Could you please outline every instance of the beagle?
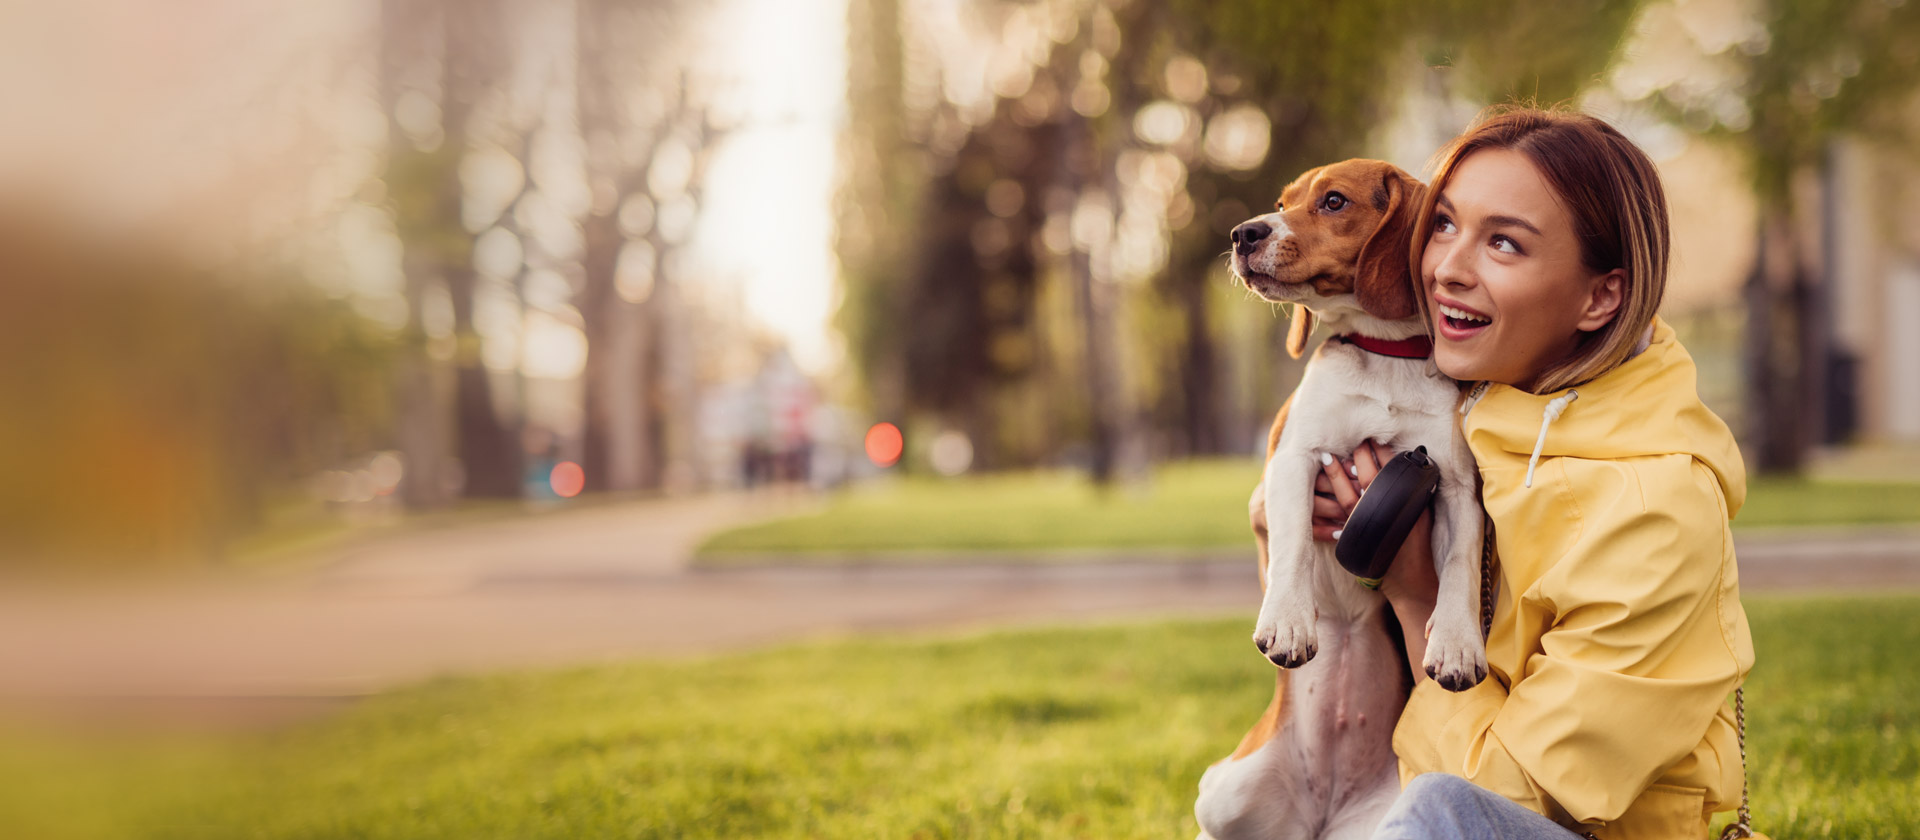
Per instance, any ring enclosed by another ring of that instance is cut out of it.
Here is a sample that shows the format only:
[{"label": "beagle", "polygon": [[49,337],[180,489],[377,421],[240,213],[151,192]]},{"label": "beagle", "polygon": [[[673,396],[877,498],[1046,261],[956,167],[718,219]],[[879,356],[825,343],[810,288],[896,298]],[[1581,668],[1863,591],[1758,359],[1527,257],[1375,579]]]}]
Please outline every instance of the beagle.
[{"label": "beagle", "polygon": [[1386,162],[1354,159],[1309,170],[1284,189],[1274,211],[1247,221],[1233,230],[1232,268],[1241,281],[1264,300],[1295,304],[1286,349],[1298,359],[1317,321],[1334,334],[1313,353],[1299,385],[1279,411],[1269,432],[1266,465],[1248,505],[1259,551],[1263,599],[1252,640],[1278,667],[1274,700],[1236,750],[1203,774],[1195,810],[1205,838],[1341,838],[1369,836],[1401,788],[1390,736],[1411,689],[1402,642],[1387,601],[1337,564],[1331,544],[1312,540],[1312,486],[1325,457],[1344,458],[1369,438],[1398,451],[1424,445],[1443,475],[1434,501],[1433,550],[1440,587],[1423,668],[1444,687],[1458,692],[1478,683],[1487,674],[1478,604],[1482,531],[1475,464],[1456,420],[1462,390],[1431,363],[1431,341],[1419,314],[1408,256],[1423,184]]}]

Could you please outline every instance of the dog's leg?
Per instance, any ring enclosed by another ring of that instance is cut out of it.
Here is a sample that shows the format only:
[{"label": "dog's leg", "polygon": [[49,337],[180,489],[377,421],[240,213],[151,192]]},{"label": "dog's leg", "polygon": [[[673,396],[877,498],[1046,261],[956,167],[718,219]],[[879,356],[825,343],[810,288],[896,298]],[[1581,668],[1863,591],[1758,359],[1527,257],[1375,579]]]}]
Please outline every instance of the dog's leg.
[{"label": "dog's leg", "polygon": [[1426,673],[1450,691],[1463,691],[1479,683],[1487,674],[1484,638],[1481,631],[1481,588],[1482,510],[1477,498],[1471,455],[1461,434],[1455,430],[1449,456],[1441,463],[1442,481],[1434,505],[1433,552],[1440,584],[1436,604],[1429,622],[1429,635],[1423,667]]},{"label": "dog's leg", "polygon": [[1253,638],[1257,647],[1275,663],[1286,668],[1300,667],[1317,654],[1317,610],[1312,575],[1311,492],[1313,472],[1319,466],[1314,453],[1291,451],[1283,446],[1269,459],[1264,480],[1267,520],[1267,585]]}]

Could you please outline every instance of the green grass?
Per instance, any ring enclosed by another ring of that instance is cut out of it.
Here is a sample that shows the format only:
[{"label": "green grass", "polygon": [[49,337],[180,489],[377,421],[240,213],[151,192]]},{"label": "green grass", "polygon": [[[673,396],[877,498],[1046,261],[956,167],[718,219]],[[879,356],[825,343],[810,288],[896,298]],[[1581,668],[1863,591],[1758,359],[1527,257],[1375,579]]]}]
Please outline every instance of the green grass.
[{"label": "green grass", "polygon": [[[960,638],[814,644],[718,658],[436,682],[369,701],[335,719],[276,736],[246,736],[198,746],[135,747],[116,742],[46,760],[46,748],[0,750],[0,815],[40,815],[27,836],[88,833],[129,838],[216,838],[929,837],[1111,838],[1193,836],[1191,801],[1202,769],[1231,750],[1271,694],[1270,669],[1246,643],[1249,618],[996,633]],[[1909,837],[1920,833],[1920,641],[1920,595],[1748,600],[1760,662],[1747,690],[1757,825],[1775,837]]]},{"label": "green grass", "polygon": [[705,563],[749,561],[752,553],[787,552],[1006,551],[1088,548],[1134,549],[1251,546],[1246,500],[1260,477],[1260,463],[1250,459],[1181,462],[1156,469],[1150,482],[1137,486],[1118,485],[1103,493],[1081,474],[1065,470],[988,474],[952,480],[918,477],[856,487],[837,496],[825,511],[727,531],[710,539],[699,550]]},{"label": "green grass", "polygon": [[[1184,462],[1161,466],[1141,488],[1117,487],[1103,494],[1077,472],[1049,471],[981,475],[957,479],[911,478],[853,488],[836,496],[824,511],[757,524],[717,534],[700,547],[700,563],[714,565],[768,562],[835,563],[884,555],[888,561],[913,560],[915,551],[930,560],[960,552],[1045,552],[1063,549],[1251,549],[1252,539],[1246,511],[1247,496],[1260,479],[1260,464],[1251,458]],[[1735,528],[1920,522],[1920,483],[1860,483],[1757,478],[1749,484],[1749,499]]]},{"label": "green grass", "polygon": [[1735,521],[1735,528],[1820,525],[1861,525],[1920,522],[1920,483],[1902,482],[1825,481],[1795,478],[1750,479],[1748,501]]}]

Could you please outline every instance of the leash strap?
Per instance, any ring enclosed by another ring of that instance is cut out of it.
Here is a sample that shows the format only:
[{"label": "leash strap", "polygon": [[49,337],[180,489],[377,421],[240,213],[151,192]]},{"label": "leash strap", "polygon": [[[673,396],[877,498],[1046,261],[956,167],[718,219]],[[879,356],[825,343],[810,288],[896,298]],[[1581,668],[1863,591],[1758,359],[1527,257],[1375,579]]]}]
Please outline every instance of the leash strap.
[{"label": "leash strap", "polygon": [[1749,807],[1749,782],[1744,732],[1744,714],[1743,687],[1735,689],[1736,728],[1743,776],[1741,803],[1737,812],[1737,820],[1724,827],[1719,840],[1736,840],[1753,836]]}]

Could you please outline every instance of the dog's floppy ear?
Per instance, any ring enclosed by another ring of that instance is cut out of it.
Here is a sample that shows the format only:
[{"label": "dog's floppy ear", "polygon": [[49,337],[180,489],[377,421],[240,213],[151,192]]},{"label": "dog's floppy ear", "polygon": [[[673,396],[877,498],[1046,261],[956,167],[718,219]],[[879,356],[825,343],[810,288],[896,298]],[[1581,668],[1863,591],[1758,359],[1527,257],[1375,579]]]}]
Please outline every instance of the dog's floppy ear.
[{"label": "dog's floppy ear", "polygon": [[1381,193],[1385,194],[1382,221],[1360,250],[1357,261],[1354,289],[1359,303],[1366,312],[1378,318],[1394,320],[1410,317],[1416,313],[1415,287],[1410,268],[1410,246],[1413,226],[1424,188],[1419,182],[1398,169],[1389,167],[1382,174],[1382,183],[1376,190],[1376,207]]},{"label": "dog's floppy ear", "polygon": [[1306,345],[1315,324],[1315,317],[1312,311],[1303,305],[1296,303],[1292,305],[1293,313],[1292,321],[1286,341],[1286,350],[1292,358],[1300,358],[1306,349]]}]

